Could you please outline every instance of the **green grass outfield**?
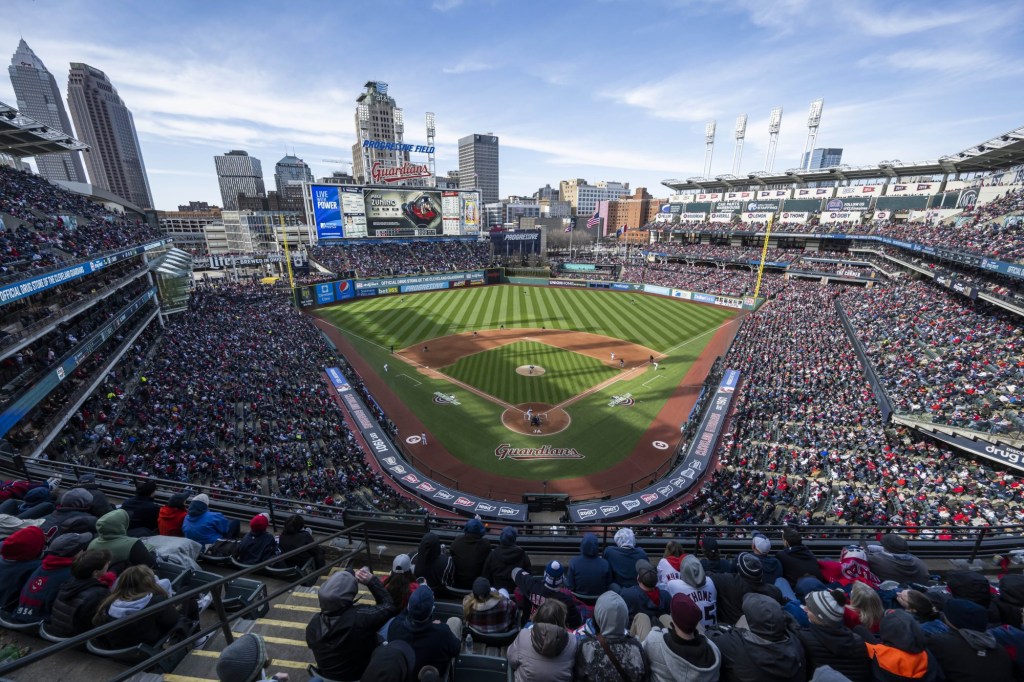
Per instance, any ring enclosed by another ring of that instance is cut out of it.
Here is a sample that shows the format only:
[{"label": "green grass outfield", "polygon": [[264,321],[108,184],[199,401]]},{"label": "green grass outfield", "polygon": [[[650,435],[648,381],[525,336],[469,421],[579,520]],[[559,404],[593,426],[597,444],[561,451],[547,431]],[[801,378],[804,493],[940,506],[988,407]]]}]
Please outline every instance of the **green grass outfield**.
[{"label": "green grass outfield", "polygon": [[[616,375],[619,371],[594,358],[533,341],[520,341],[461,358],[456,363],[440,369],[444,373],[513,405],[529,402],[538,402],[556,405]],[[544,367],[544,373],[532,376],[518,374],[515,369],[526,364]]]},{"label": "green grass outfield", "polygon": [[[719,327],[737,313],[731,309],[698,305],[665,297],[598,290],[500,285],[357,300],[318,311],[319,315],[337,327],[391,388],[456,458],[493,473],[542,480],[585,475],[604,470],[630,454],[664,403]],[[631,341],[666,353],[658,372],[648,369],[578,401],[567,409],[573,422],[567,430],[545,438],[513,433],[501,424],[502,407],[442,379],[430,379],[388,353],[391,343],[398,349],[441,336],[502,326],[509,328],[550,328],[583,331]],[[574,447],[586,456],[580,460],[497,460],[493,450],[504,442],[516,447]],[[608,407],[611,396],[631,393],[636,403],[630,407]],[[453,394],[461,405],[442,405],[434,402],[434,392]],[[382,373],[383,364],[388,363],[391,371]]]}]

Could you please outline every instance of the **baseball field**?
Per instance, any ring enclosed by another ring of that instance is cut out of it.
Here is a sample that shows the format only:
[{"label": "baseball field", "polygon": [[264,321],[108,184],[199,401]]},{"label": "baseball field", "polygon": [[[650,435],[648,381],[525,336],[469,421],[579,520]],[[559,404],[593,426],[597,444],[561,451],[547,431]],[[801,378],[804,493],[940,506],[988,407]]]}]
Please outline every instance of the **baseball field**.
[{"label": "baseball field", "polygon": [[644,477],[671,457],[679,432],[711,362],[731,336],[736,311],[637,293],[502,285],[357,300],[318,311],[319,325],[353,363],[378,401],[400,429],[399,439],[418,467],[439,472],[473,492],[498,496],[545,490],[607,490],[607,476],[620,485],[630,476]]}]

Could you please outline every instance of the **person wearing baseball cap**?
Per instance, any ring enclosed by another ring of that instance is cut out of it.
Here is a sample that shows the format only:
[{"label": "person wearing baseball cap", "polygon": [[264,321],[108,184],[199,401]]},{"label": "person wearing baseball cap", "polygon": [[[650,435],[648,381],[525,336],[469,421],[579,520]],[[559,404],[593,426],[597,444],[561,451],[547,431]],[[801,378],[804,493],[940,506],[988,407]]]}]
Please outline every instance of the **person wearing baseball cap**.
[{"label": "person wearing baseball cap", "polygon": [[92,538],[91,534],[66,533],[55,538],[44,553],[41,565],[29,576],[21,590],[18,606],[12,615],[14,622],[31,623],[49,619],[61,585],[71,578],[71,564],[77,555],[85,550]]},{"label": "person wearing baseball cap", "polygon": [[625,589],[620,593],[628,608],[628,618],[631,624],[638,614],[645,614],[652,622],[656,622],[659,617],[668,614],[671,598],[667,590],[657,587],[658,577],[657,570],[648,560],[637,560],[636,565],[637,579],[635,584]]},{"label": "person wearing baseball cap", "polygon": [[770,584],[774,585],[776,580],[783,576],[782,564],[776,557],[771,554],[772,544],[771,540],[765,535],[759,532],[754,532],[751,545],[752,553],[761,560],[762,568],[762,582],[765,584]]},{"label": "person wearing baseball cap", "polygon": [[234,555],[238,562],[249,565],[257,564],[270,559],[281,552],[273,534],[268,532],[269,521],[267,513],[260,513],[253,516],[249,523],[250,530],[242,539]]},{"label": "person wearing baseball cap", "polygon": [[394,558],[391,571],[382,581],[391,596],[393,601],[400,611],[406,608],[411,595],[420,585],[413,574],[412,560],[408,554],[399,554]]},{"label": "person wearing baseball cap", "polygon": [[465,525],[463,534],[459,535],[452,543],[450,554],[452,558],[454,571],[453,580],[453,586],[459,589],[471,589],[473,581],[483,573],[484,565],[492,550],[491,542],[486,536],[486,528],[478,518],[472,518]]},{"label": "person wearing baseball cap", "polygon": [[871,680],[870,663],[863,638],[843,625],[844,607],[848,600],[842,589],[811,591],[805,597],[803,607],[810,623],[809,627],[800,628],[794,631],[805,650],[808,674],[813,674],[815,669],[828,666],[852,680]]},{"label": "person wearing baseball cap", "polygon": [[651,682],[716,682],[719,678],[721,663],[721,654],[717,646],[697,630],[704,616],[699,606],[687,594],[677,594],[672,599],[670,606],[671,621],[669,629],[654,628],[643,641],[643,647],[650,663]]}]

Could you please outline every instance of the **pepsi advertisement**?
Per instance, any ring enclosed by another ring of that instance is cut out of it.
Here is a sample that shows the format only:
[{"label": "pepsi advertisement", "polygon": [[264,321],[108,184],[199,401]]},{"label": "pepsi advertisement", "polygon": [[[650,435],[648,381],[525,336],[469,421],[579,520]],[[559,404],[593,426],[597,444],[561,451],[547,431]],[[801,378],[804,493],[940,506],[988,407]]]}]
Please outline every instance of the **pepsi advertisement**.
[{"label": "pepsi advertisement", "polygon": [[341,204],[338,186],[312,185],[312,201],[318,239],[339,239],[344,237]]}]

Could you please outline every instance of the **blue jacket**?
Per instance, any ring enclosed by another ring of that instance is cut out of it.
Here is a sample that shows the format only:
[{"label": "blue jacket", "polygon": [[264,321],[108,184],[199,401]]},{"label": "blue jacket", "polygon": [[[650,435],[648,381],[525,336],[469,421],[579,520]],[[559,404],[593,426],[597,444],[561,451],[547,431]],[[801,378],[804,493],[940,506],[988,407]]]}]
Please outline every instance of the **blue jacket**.
[{"label": "blue jacket", "polygon": [[604,549],[604,557],[611,566],[614,582],[624,589],[635,584],[637,579],[636,562],[641,559],[648,560],[648,556],[643,549],[636,547],[620,547],[616,545]]},{"label": "blue jacket", "polygon": [[42,559],[35,559],[24,561],[10,561],[6,559],[0,559],[0,609],[13,611],[17,607],[21,590],[30,575],[41,566]]},{"label": "blue jacket", "polygon": [[600,556],[598,537],[592,533],[586,533],[581,542],[581,554],[571,559],[565,577],[565,584],[571,590],[579,594],[592,595],[601,595],[607,590],[613,579],[609,562]]},{"label": "blue jacket", "polygon": [[200,513],[194,515],[191,509],[183,521],[183,532],[185,537],[206,546],[214,543],[230,531],[230,521],[222,514],[205,509]]}]

